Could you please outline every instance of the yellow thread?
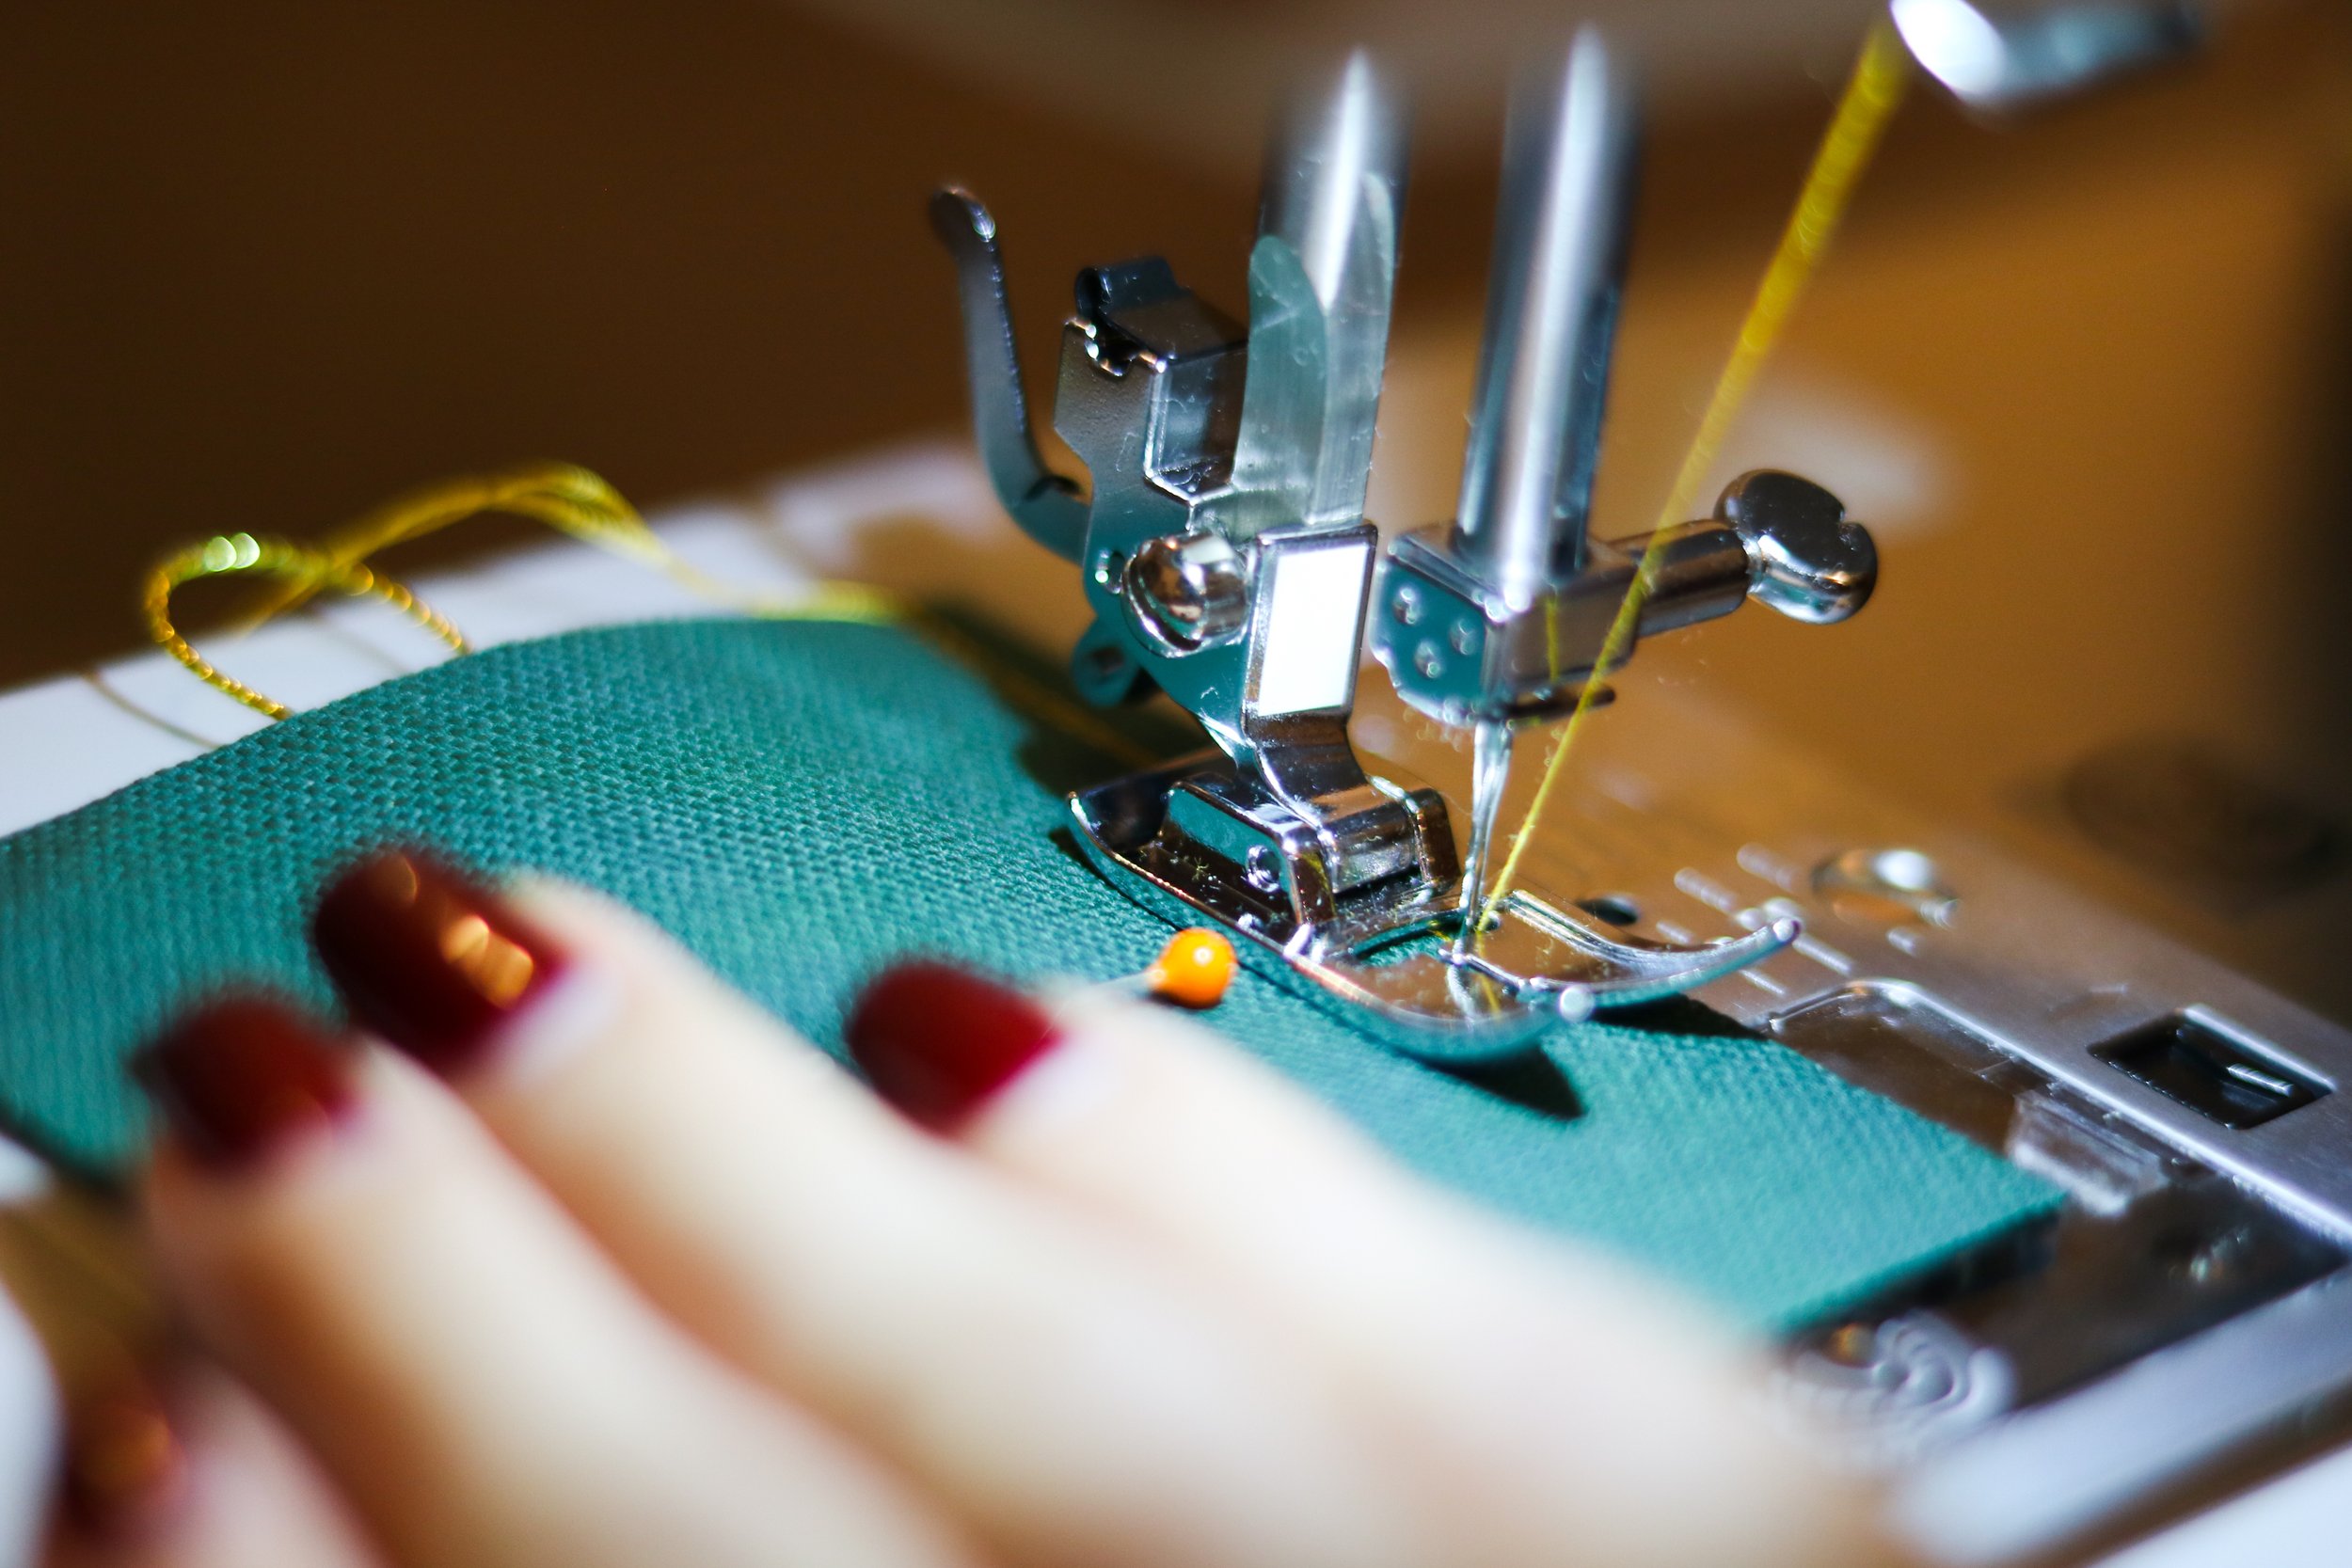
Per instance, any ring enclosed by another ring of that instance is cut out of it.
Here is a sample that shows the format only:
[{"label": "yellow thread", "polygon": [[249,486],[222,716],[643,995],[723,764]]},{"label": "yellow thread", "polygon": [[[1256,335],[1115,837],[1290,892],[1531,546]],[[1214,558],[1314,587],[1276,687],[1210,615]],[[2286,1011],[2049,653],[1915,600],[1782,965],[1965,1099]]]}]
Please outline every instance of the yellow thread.
[{"label": "yellow thread", "polygon": [[276,721],[289,717],[291,708],[227,674],[200,656],[169,619],[169,603],[174,589],[199,578],[253,573],[288,579],[299,585],[305,598],[322,590],[383,599],[461,655],[469,650],[464,638],[453,626],[399,583],[355,563],[337,561],[323,551],[283,541],[240,533],[212,538],[171,556],[150,573],[143,595],[143,610],[151,640],[206,684]]},{"label": "yellow thread", "polygon": [[[895,619],[884,595],[856,585],[824,583],[812,600],[795,600],[743,593],[682,561],[610,483],[586,468],[561,463],[533,463],[485,476],[450,481],[399,499],[327,536],[320,547],[330,560],[349,564],[480,515],[501,513],[541,522],[576,539],[659,570],[695,595],[743,613],[771,618]],[[248,616],[244,630],[299,605],[316,590],[297,581]]]},{"label": "yellow thread", "polygon": [[217,537],[175,555],[150,573],[143,598],[150,635],[169,655],[215,689],[277,721],[290,715],[288,706],[223,673],[197,652],[169,621],[168,603],[174,588],[196,578],[254,572],[276,578],[284,585],[243,618],[236,629],[247,632],[325,591],[383,597],[463,654],[469,648],[456,628],[394,580],[380,577],[363,563],[376,552],[486,513],[501,513],[538,521],[577,539],[659,570],[699,597],[755,617],[894,624],[906,616],[898,601],[883,591],[861,584],[826,581],[802,600],[745,594],[683,562],[609,483],[589,470],[566,464],[536,463],[485,476],[454,480],[413,493],[367,515],[311,547],[241,533]]},{"label": "yellow thread", "polygon": [[1607,675],[1620,665],[1640,621],[1666,529],[1686,521],[1740,408],[1831,239],[1909,81],[1909,59],[1891,25],[1883,17],[1868,35],[1818,151],[1794,209],[1650,536],[1634,577],[1573,710],[1557,736],[1539,784],[1488,896],[1498,900],[1509,890],[1559,780],[1571,746]]},{"label": "yellow thread", "polygon": [[382,597],[462,654],[469,649],[461,633],[405,587],[363,564],[374,553],[482,514],[497,512],[537,520],[575,538],[658,569],[699,597],[761,618],[909,626],[987,675],[1015,710],[1108,753],[1140,765],[1158,758],[1116,729],[1027,676],[940,618],[920,613],[884,589],[854,582],[827,581],[800,600],[744,594],[680,560],[607,481],[584,468],[548,462],[435,485],[395,500],[338,531],[316,547],[239,534],[213,538],[175,554],[149,574],[142,601],[150,636],[166,652],[211,687],[276,721],[290,716],[292,708],[224,673],[199,654],[169,619],[169,601],[176,587],[198,578],[252,572],[278,578],[285,585],[244,617],[237,629],[247,632],[325,591]]}]

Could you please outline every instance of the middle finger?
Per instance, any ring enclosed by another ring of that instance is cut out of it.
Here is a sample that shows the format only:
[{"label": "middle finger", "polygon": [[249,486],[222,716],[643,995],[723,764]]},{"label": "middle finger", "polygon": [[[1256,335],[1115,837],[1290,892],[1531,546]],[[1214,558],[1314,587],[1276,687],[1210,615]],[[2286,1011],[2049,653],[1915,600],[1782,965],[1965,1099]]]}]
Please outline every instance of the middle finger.
[{"label": "middle finger", "polygon": [[[534,888],[521,908],[414,856],[363,864],[328,893],[318,924],[322,954],[360,1020],[441,1070],[487,1125],[665,1308],[713,1347],[898,1462],[1013,1560],[1042,1564],[1312,1565],[1406,1560],[1407,1533],[1324,1389],[1241,1311],[1107,1233],[913,1131],[842,1072],[631,917],[564,889]],[[501,1003],[452,954],[458,930],[532,974]]]}]

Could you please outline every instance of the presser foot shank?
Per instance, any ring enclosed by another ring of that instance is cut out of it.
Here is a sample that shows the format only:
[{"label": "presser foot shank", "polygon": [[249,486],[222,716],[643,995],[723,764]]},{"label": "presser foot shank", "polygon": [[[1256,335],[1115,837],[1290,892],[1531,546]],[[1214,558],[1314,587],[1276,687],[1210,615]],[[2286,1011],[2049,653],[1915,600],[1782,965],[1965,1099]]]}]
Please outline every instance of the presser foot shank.
[{"label": "presser foot shank", "polygon": [[1462,887],[1444,804],[1435,792],[1371,782],[1395,807],[1391,835],[1413,847],[1402,870],[1351,886],[1334,875],[1328,833],[1222,759],[1192,759],[1072,795],[1080,848],[1119,891],[1175,924],[1214,923],[1244,939],[1235,949],[1252,968],[1325,1005],[1401,1053],[1445,1067],[1514,1053],[1555,1023],[1661,999],[1704,985],[1790,944],[1801,931],[1795,919],[1782,919],[1740,936],[1689,948],[1649,941],[1610,927],[1593,916],[1517,892],[1489,905],[1482,929],[1457,953]]}]

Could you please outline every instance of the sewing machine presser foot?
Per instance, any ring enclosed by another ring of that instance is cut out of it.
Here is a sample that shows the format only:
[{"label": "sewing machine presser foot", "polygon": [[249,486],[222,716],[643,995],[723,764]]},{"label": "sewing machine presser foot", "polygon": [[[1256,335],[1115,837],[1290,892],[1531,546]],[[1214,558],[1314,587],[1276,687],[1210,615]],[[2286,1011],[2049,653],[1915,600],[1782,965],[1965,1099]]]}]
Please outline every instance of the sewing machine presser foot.
[{"label": "sewing machine presser foot", "polygon": [[[1072,795],[1078,842],[1088,860],[1125,895],[1174,923],[1214,923],[1241,938],[1236,950],[1252,968],[1327,1006],[1402,1053],[1440,1065],[1463,1065],[1522,1050],[1549,1026],[1686,992],[1788,946],[1800,934],[1796,920],[1780,919],[1738,937],[1685,947],[1653,941],[1619,929],[1588,911],[1515,892],[1488,903],[1480,932],[1458,955],[1454,941],[1464,919],[1461,880],[1444,803],[1435,792],[1368,780],[1379,801],[1356,821],[1318,826],[1220,758],[1195,758]],[[1334,888],[1333,833],[1384,833],[1400,869],[1353,887]]]}]

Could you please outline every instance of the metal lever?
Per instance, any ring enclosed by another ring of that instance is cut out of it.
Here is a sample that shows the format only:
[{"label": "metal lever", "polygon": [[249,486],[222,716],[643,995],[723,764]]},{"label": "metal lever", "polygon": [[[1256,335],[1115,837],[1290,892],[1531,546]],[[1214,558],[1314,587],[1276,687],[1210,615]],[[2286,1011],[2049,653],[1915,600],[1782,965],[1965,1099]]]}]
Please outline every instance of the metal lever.
[{"label": "metal lever", "polygon": [[1848,619],[1866,604],[1876,584],[1877,560],[1874,544],[1865,528],[1847,519],[1842,503],[1831,492],[1797,475],[1760,469],[1737,478],[1720,496],[1712,520],[1690,523],[1667,531],[1655,546],[1641,536],[1611,542],[1612,554],[1631,561],[1651,549],[1652,585],[1638,628],[1643,637],[1726,614],[1747,596],[1802,623],[1825,626]]},{"label": "metal lever", "polygon": [[994,219],[970,193],[952,187],[936,192],[930,205],[930,223],[954,261],[961,300],[965,355],[977,442],[1000,501],[1028,535],[1065,559],[1078,560],[1083,546],[1089,510],[1071,481],[1048,469],[1041,459],[1030,426],[1004,283]]},{"label": "metal lever", "polygon": [[1374,644],[1406,699],[1447,724],[1471,727],[1484,719],[1520,722],[1555,716],[1570,705],[1594,670],[1609,628],[1647,551],[1653,578],[1637,626],[1637,640],[1726,615],[1750,598],[1804,624],[1829,626],[1863,609],[1876,585],[1875,544],[1833,493],[1795,474],[1759,469],[1736,479],[1721,495],[1712,518],[1671,527],[1654,544],[1645,535],[1587,543],[1584,570],[1551,588],[1531,610],[1515,610],[1492,586],[1472,576],[1446,547],[1442,528],[1418,529],[1395,540],[1378,593]]},{"label": "metal lever", "polygon": [[1874,542],[1866,529],[1847,518],[1842,502],[1826,489],[1792,474],[1761,469],[1740,477],[1720,497],[1715,516],[1739,533],[1749,563],[1749,595],[1793,620],[1815,625],[1834,624],[1850,618],[1866,604],[1875,586],[1878,563]]}]

